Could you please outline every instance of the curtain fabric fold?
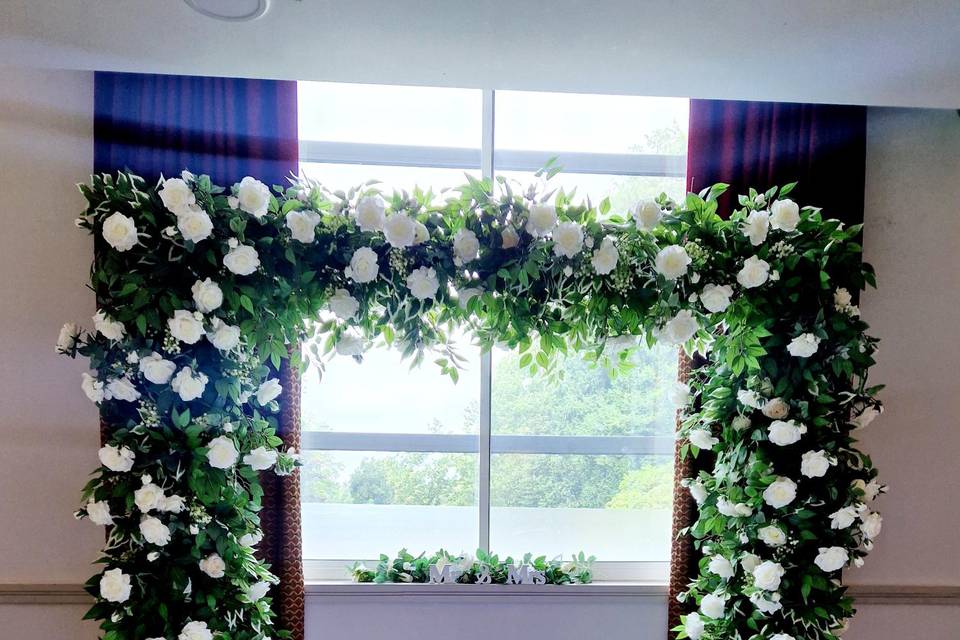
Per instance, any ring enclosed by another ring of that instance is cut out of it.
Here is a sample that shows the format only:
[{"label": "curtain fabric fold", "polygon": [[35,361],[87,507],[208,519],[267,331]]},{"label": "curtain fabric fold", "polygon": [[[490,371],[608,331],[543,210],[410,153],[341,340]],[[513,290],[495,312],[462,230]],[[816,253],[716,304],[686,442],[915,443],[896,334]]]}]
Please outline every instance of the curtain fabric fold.
[{"label": "curtain fabric fold", "polygon": [[[725,218],[739,206],[737,197],[751,187],[761,190],[795,181],[799,184],[790,197],[802,205],[823,207],[825,217],[837,218],[850,225],[863,222],[866,127],[866,108],[859,106],[708,100],[691,100],[687,163],[687,191],[697,192],[715,183],[727,183],[731,188],[720,198],[718,212]],[[668,630],[679,624],[681,615],[692,608],[688,604],[678,602],[677,597],[698,574],[701,555],[689,537],[680,537],[679,532],[694,524],[698,508],[680,481],[710,468],[709,455],[679,460],[679,442],[676,449],[670,582],[668,592]],[[680,378],[684,383],[697,369],[697,356],[690,360],[681,354]]]},{"label": "curtain fabric fold", "polygon": [[[179,175],[185,168],[196,174],[208,174],[214,183],[228,188],[249,174],[269,185],[285,185],[287,176],[298,173],[297,82],[282,81],[97,72],[95,76],[94,172],[128,170],[149,180]],[[264,535],[258,553],[282,582],[271,593],[280,628],[290,630],[294,640],[302,640],[304,625],[304,588],[301,546],[299,472],[282,478],[268,472],[261,475],[264,491],[261,519]],[[279,433],[286,447],[300,450],[300,373],[284,364],[280,372],[282,388]],[[101,441],[108,439],[110,425],[101,418]]]}]

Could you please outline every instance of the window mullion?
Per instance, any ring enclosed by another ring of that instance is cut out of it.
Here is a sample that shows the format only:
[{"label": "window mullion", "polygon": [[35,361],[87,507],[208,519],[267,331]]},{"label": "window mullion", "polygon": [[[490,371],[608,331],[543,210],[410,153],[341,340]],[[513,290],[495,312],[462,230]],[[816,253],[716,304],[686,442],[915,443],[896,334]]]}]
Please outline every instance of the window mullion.
[{"label": "window mullion", "polygon": [[[479,517],[479,548],[489,552],[490,548],[491,439],[491,388],[492,352],[481,353],[480,409],[478,455],[478,495]],[[495,94],[493,89],[484,89],[482,93],[482,118],[481,169],[483,178],[493,180],[494,164],[494,106]]]}]

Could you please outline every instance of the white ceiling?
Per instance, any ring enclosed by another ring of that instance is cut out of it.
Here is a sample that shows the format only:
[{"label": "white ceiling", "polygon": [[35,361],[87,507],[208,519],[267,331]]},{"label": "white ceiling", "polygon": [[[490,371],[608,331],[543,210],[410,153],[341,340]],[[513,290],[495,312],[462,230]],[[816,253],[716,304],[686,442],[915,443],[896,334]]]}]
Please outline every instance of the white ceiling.
[{"label": "white ceiling", "polygon": [[274,0],[267,16],[250,23],[224,23],[199,15],[179,0],[1,0],[0,5],[0,62],[48,67],[384,83],[641,94],[654,95],[960,108],[960,0],[655,0]]}]

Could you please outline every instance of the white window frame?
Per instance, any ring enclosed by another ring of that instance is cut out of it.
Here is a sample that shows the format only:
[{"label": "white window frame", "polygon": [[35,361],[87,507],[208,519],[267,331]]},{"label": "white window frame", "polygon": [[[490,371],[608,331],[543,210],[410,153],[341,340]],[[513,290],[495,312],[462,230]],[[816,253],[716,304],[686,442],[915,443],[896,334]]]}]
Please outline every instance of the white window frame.
[{"label": "white window frame", "polygon": [[[478,455],[478,487],[479,549],[490,550],[490,513],[491,455],[500,453],[610,455],[674,455],[674,438],[662,436],[595,436],[493,435],[491,425],[491,391],[492,353],[481,354],[479,435],[462,434],[404,434],[369,432],[302,432],[302,451],[356,451],[473,453]],[[446,147],[334,142],[300,139],[299,144],[300,163],[354,164],[475,170],[479,165],[483,178],[492,178],[495,171],[537,171],[551,156],[559,156],[564,173],[662,177],[685,177],[686,155],[581,153],[538,151],[496,150],[494,146],[495,114],[495,90],[486,89],[482,91],[481,149]],[[665,583],[669,575],[669,562],[610,561],[595,563],[595,580],[608,583]],[[359,559],[321,560],[304,558],[304,572],[307,582],[343,582],[347,576],[347,567]],[[375,566],[377,559],[362,559],[369,566]],[[585,551],[589,552],[589,541],[584,541]]]}]

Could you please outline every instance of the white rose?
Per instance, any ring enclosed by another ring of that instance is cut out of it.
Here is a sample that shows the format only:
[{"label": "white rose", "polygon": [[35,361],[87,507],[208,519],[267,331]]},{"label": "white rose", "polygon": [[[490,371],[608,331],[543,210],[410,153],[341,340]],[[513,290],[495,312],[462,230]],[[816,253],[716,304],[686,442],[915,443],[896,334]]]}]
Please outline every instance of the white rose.
[{"label": "white rose", "polygon": [[100,580],[99,587],[101,598],[111,602],[121,603],[127,601],[131,593],[131,577],[123,572],[118,568],[105,571]]},{"label": "white rose", "polygon": [[699,299],[705,308],[712,313],[719,313],[724,311],[729,307],[733,293],[732,287],[728,285],[724,285],[706,284],[699,294]]},{"label": "white rose", "polygon": [[272,467],[277,462],[277,452],[269,450],[262,446],[254,449],[248,454],[244,456],[243,463],[249,466],[256,471],[263,471]]},{"label": "white rose", "polygon": [[165,497],[162,488],[152,482],[148,482],[134,492],[134,501],[140,511],[146,513],[159,508],[163,503]]},{"label": "white rose", "polygon": [[769,640],[795,640],[794,636],[784,633],[778,633],[770,636]]},{"label": "white rose", "polygon": [[127,377],[122,377],[109,380],[106,385],[105,398],[133,402],[139,399],[141,394]]},{"label": "white rose", "polygon": [[185,310],[175,310],[173,318],[169,318],[167,322],[169,331],[174,338],[187,344],[194,344],[199,341],[204,334],[204,330],[202,322],[192,312]]},{"label": "white rose", "polygon": [[159,505],[158,509],[165,512],[176,513],[182,512],[186,506],[184,498],[178,495],[171,495],[164,498]]},{"label": "white rose", "polygon": [[661,249],[656,256],[655,261],[655,270],[669,280],[674,280],[686,274],[691,260],[684,247],[677,245],[671,245]]},{"label": "white rose", "polygon": [[796,498],[797,486],[790,478],[778,477],[775,481],[764,490],[763,495],[764,501],[769,505],[775,508],[782,508],[790,504]]},{"label": "white rose", "polygon": [[785,545],[787,540],[784,531],[780,528],[774,525],[768,525],[758,530],[758,536],[760,540],[769,546],[774,547],[779,547]]},{"label": "white rose", "polygon": [[338,288],[333,296],[328,299],[328,308],[339,318],[343,320],[348,320],[354,318],[359,309],[359,301],[351,295],[346,289]]},{"label": "white rose", "polygon": [[758,246],[765,240],[768,234],[769,226],[769,213],[766,211],[759,211],[755,210],[750,213],[744,222],[740,224],[740,229],[744,236],[748,237],[753,246]]},{"label": "white rose", "polygon": [[775,229],[790,232],[795,231],[800,220],[799,206],[790,199],[782,199],[774,202],[771,206],[770,224]]},{"label": "white rose", "polygon": [[540,236],[545,235],[553,229],[557,222],[557,214],[554,206],[547,204],[535,204],[530,207],[526,229],[529,234],[536,236]]},{"label": "white rose", "polygon": [[59,333],[55,349],[57,353],[70,354],[75,347],[80,331],[76,324],[72,323],[65,323],[62,327]]},{"label": "white rose", "polygon": [[717,510],[723,515],[730,517],[750,517],[753,513],[753,508],[744,503],[732,503],[724,497],[720,497],[717,502]]},{"label": "white rose", "polygon": [[92,318],[96,330],[107,339],[116,341],[121,339],[125,333],[125,329],[123,323],[113,320],[102,310],[98,310]]},{"label": "white rose", "polygon": [[773,420],[778,420],[786,417],[789,412],[789,404],[780,398],[779,397],[768,400],[761,409],[763,415]]},{"label": "white rose", "polygon": [[700,640],[705,630],[705,624],[697,612],[691,612],[684,618],[684,631],[690,640]]},{"label": "white rose", "polygon": [[660,207],[654,200],[648,199],[643,199],[634,208],[632,214],[635,220],[636,228],[649,231],[658,225],[662,217],[663,213]]},{"label": "white rose", "polygon": [[780,585],[781,579],[785,572],[784,568],[778,563],[770,561],[764,561],[755,567],[752,573],[756,587],[767,591],[776,591]]},{"label": "white rose", "polygon": [[208,445],[208,449],[207,456],[210,466],[221,469],[228,469],[234,466],[238,460],[239,454],[233,441],[229,438],[225,436],[219,436],[212,440]]},{"label": "white rose", "polygon": [[113,519],[109,509],[109,503],[106,501],[94,501],[90,500],[86,507],[87,517],[95,524],[105,526],[113,524]]},{"label": "white rose", "polygon": [[513,226],[508,226],[501,231],[501,245],[502,249],[509,249],[518,246],[519,242],[519,235]]},{"label": "white rose", "polygon": [[830,514],[831,524],[831,529],[845,529],[851,526],[857,517],[857,509],[851,506],[846,506]]},{"label": "white rose", "polygon": [[380,195],[374,195],[361,198],[357,205],[355,217],[358,225],[361,231],[368,232],[378,231],[383,229],[384,224],[386,203]]},{"label": "white rose", "polygon": [[258,388],[256,395],[257,402],[261,405],[265,405],[276,398],[279,397],[282,392],[282,387],[277,378],[272,378],[263,382]]},{"label": "white rose", "polygon": [[213,311],[221,306],[223,301],[223,293],[219,286],[208,277],[203,281],[197,280],[191,289],[194,302],[198,311],[204,313],[208,313]]},{"label": "white rose", "polygon": [[710,430],[701,428],[699,429],[694,429],[689,432],[687,437],[691,444],[701,449],[708,450],[712,449],[719,441],[717,438],[712,436]]},{"label": "white rose", "polygon": [[747,416],[738,415],[731,420],[731,425],[735,430],[739,431],[743,431],[750,427],[752,422]]},{"label": "white rose", "polygon": [[204,373],[197,372],[195,376],[191,367],[183,367],[174,377],[171,382],[171,389],[178,394],[183,401],[188,402],[201,397],[205,389],[208,379]]},{"label": "white rose", "polygon": [[175,214],[181,209],[189,205],[195,204],[196,200],[194,193],[188,184],[182,178],[171,178],[165,180],[158,194],[165,207],[171,212]]},{"label": "white rose", "polygon": [[420,267],[408,275],[406,279],[406,284],[412,295],[419,300],[424,300],[430,298],[435,298],[439,284],[434,268]]},{"label": "white rose", "polygon": [[249,176],[245,176],[236,187],[236,194],[239,208],[259,219],[266,215],[270,202],[270,192],[268,187],[261,182]]},{"label": "white rose", "polygon": [[569,221],[565,221],[558,224],[556,228],[553,232],[553,238],[554,242],[553,249],[555,255],[569,258],[573,258],[582,250],[584,237],[583,231],[580,225],[575,222]]},{"label": "white rose", "polygon": [[178,640],[213,640],[213,636],[206,623],[202,621],[192,621],[185,625],[178,636]]},{"label": "white rose", "polygon": [[230,271],[238,275],[249,275],[255,272],[260,264],[258,253],[254,247],[247,245],[239,245],[230,249],[223,259],[224,266]]},{"label": "white rose", "polygon": [[761,563],[761,559],[757,555],[750,553],[746,553],[740,560],[740,564],[744,572],[751,574],[757,566]]},{"label": "white rose", "polygon": [[140,521],[139,529],[146,542],[160,546],[164,546],[170,542],[171,536],[171,532],[168,526],[162,523],[158,518],[151,516],[144,516]]},{"label": "white rose", "polygon": [[745,260],[743,266],[737,275],[737,282],[745,288],[753,288],[761,286],[768,280],[770,268],[767,262],[755,256],[751,256]]},{"label": "white rose", "polygon": [[700,607],[700,612],[704,615],[711,618],[716,619],[723,617],[725,612],[725,597],[715,594],[707,594],[702,597]]},{"label": "white rose", "polygon": [[728,559],[719,555],[715,555],[710,558],[708,566],[708,571],[724,579],[732,578],[734,574],[734,569],[732,564]]},{"label": "white rose", "polygon": [[453,239],[453,248],[455,256],[459,260],[461,264],[469,262],[477,258],[479,253],[480,245],[479,241],[475,233],[471,230],[462,227],[455,235]]},{"label": "white rose", "polygon": [[739,402],[745,406],[755,409],[760,408],[762,400],[758,394],[754,391],[746,389],[738,390],[737,397]]},{"label": "white rose", "polygon": [[248,548],[252,548],[256,546],[262,539],[262,533],[258,531],[253,532],[245,534],[239,538],[238,543],[243,546]]},{"label": "white rose", "polygon": [[879,513],[873,512],[868,512],[866,515],[862,516],[862,523],[860,527],[860,531],[867,539],[872,540],[879,536],[882,528],[882,517]]},{"label": "white rose", "polygon": [[134,452],[125,446],[119,447],[111,445],[105,445],[98,450],[98,457],[102,465],[115,472],[129,472],[132,468],[135,460],[135,456]]},{"label": "white rose", "polygon": [[270,588],[270,584],[264,581],[260,581],[250,586],[246,591],[246,595],[250,602],[256,602],[266,596]]},{"label": "white rose", "polygon": [[597,274],[604,275],[611,273],[616,268],[619,258],[619,253],[612,239],[606,236],[602,241],[600,247],[594,251],[591,261],[593,267]]},{"label": "white rose", "polygon": [[239,327],[226,324],[219,318],[213,318],[212,323],[211,330],[206,333],[207,338],[218,350],[226,352],[232,350],[238,346],[240,339],[240,331]]},{"label": "white rose", "polygon": [[362,354],[364,350],[364,340],[359,334],[352,332],[344,332],[340,335],[335,348],[338,355],[345,356],[358,356]]},{"label": "white rose", "polygon": [[316,238],[316,228],[321,220],[321,216],[317,213],[313,211],[289,211],[285,217],[286,227],[290,230],[292,239],[304,244],[310,244],[314,242]]},{"label": "white rose", "polygon": [[137,235],[137,228],[132,218],[116,212],[106,218],[103,223],[102,233],[105,241],[118,251],[123,252],[128,250],[137,244],[138,240]]},{"label": "white rose", "polygon": [[698,320],[689,309],[684,309],[677,312],[675,316],[665,324],[662,330],[658,333],[658,337],[662,339],[667,343],[671,345],[676,345],[683,344],[694,336],[700,328]]},{"label": "white rose", "polygon": [[806,358],[812,356],[817,352],[820,339],[811,333],[805,333],[794,338],[787,346],[787,351],[793,356]]},{"label": "white rose", "polygon": [[880,415],[880,411],[871,406],[864,409],[857,415],[853,417],[850,421],[856,428],[864,428],[874,421],[874,419]]},{"label": "white rose", "polygon": [[199,561],[199,567],[201,571],[210,577],[216,579],[222,578],[225,574],[226,564],[218,553],[212,553]]},{"label": "white rose", "polygon": [[834,303],[836,308],[842,310],[851,306],[852,302],[852,297],[849,291],[845,288],[839,288],[834,292],[833,297]]},{"label": "white rose", "polygon": [[768,441],[779,446],[787,446],[796,443],[807,430],[806,426],[801,424],[799,425],[792,420],[788,421],[774,420],[768,427]]},{"label": "white rose", "polygon": [[213,224],[207,212],[198,206],[194,205],[190,205],[177,212],[177,227],[184,239],[196,243],[210,237],[213,229]]},{"label": "white rose", "polygon": [[148,381],[155,384],[168,384],[176,369],[176,364],[169,360],[164,359],[158,352],[151,352],[151,354],[140,358],[138,366],[140,372],[144,377]]},{"label": "white rose", "polygon": [[668,399],[673,406],[678,407],[684,406],[689,402],[690,394],[690,389],[688,385],[676,381],[668,390],[667,393]]},{"label": "white rose", "polygon": [[827,472],[833,461],[827,456],[825,451],[821,450],[809,451],[803,454],[801,464],[801,474],[809,478],[823,477]]},{"label": "white rose", "polygon": [[356,282],[361,283],[371,282],[377,277],[379,269],[377,254],[371,249],[367,247],[361,247],[355,251],[345,272],[347,276]]},{"label": "white rose", "polygon": [[414,222],[415,231],[414,244],[421,244],[429,240],[430,236],[429,231],[425,225],[419,221]]},{"label": "white rose", "polygon": [[765,598],[759,591],[750,596],[750,600],[758,610],[766,614],[770,614],[775,613],[781,609],[782,605],[780,602],[781,597],[779,593],[773,593],[769,598]]},{"label": "white rose", "polygon": [[849,557],[847,550],[842,547],[835,546],[833,547],[820,547],[818,555],[815,557],[814,562],[821,570],[828,573],[842,569],[847,564]]},{"label": "white rose", "polygon": [[697,504],[701,504],[707,497],[707,490],[701,481],[698,479],[691,482],[689,482],[687,487],[691,495]]},{"label": "white rose", "polygon": [[402,248],[412,246],[415,240],[416,232],[414,220],[404,213],[392,213],[386,220],[383,227],[383,232],[388,243],[392,246],[398,248]]}]

